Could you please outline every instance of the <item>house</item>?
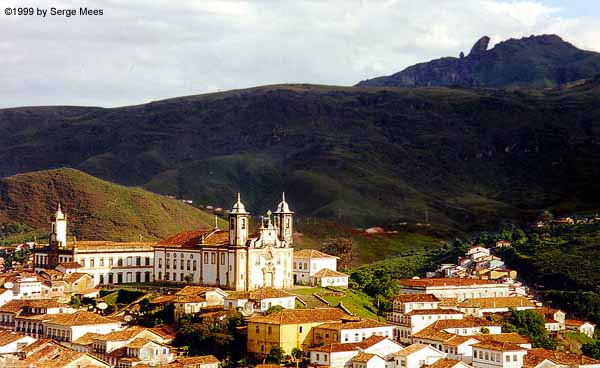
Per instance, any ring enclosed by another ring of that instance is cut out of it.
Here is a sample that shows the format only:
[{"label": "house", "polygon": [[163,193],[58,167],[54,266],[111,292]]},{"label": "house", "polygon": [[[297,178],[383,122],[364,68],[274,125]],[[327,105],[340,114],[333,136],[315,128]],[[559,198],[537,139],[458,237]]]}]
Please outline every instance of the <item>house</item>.
[{"label": "house", "polygon": [[358,342],[364,340],[368,337],[373,336],[382,336],[388,338],[393,338],[395,326],[368,319],[363,319],[355,317],[343,317],[340,322],[336,322],[324,323],[313,328],[313,344],[324,344],[354,342]]},{"label": "house", "polygon": [[468,248],[466,252],[466,256],[470,258],[471,260],[475,261],[483,257],[488,256],[490,255],[490,251],[489,249],[485,247],[480,245],[476,245],[469,248]]},{"label": "house", "polygon": [[415,309],[437,309],[441,300],[432,294],[404,294],[395,296],[393,300],[393,311],[397,313],[402,314],[407,313]]},{"label": "house", "polygon": [[66,284],[65,292],[74,295],[83,295],[88,293],[94,288],[96,284],[93,277],[90,274],[78,272],[73,272],[75,273],[66,274],[63,279]]},{"label": "house", "polygon": [[512,244],[512,242],[507,240],[497,240],[495,243],[495,247],[498,248],[503,248],[510,247]]},{"label": "house", "polygon": [[382,358],[387,361],[395,353],[403,349],[403,347],[389,339],[381,336],[371,336],[359,342],[341,343],[334,343],[316,347],[309,349],[310,366],[328,366],[331,368],[343,368],[349,366],[353,358],[362,352],[370,354],[374,354]]},{"label": "house", "polygon": [[462,320],[464,316],[463,312],[452,309],[439,309],[415,309],[400,316],[400,320],[394,324],[398,325],[396,332],[396,339],[403,342],[407,343],[411,342],[410,337],[435,322],[441,320]]},{"label": "house", "polygon": [[441,351],[429,345],[420,344],[416,343],[408,346],[404,349],[394,354],[394,359],[396,363],[396,367],[407,368],[420,368],[426,365],[430,365],[434,363],[438,360],[444,358],[445,354]]},{"label": "house", "polygon": [[269,308],[276,306],[280,306],[287,309],[295,309],[295,304],[296,296],[283,290],[270,287],[261,288],[244,292],[234,292],[227,296],[224,301],[225,310],[238,310],[245,315],[251,315],[255,313],[266,313]]},{"label": "house", "polygon": [[[143,361],[149,362],[149,364],[171,362],[173,358],[171,350],[162,346],[172,340],[171,338],[167,338],[154,329],[151,329],[138,326],[133,326],[126,329],[103,334],[91,332],[86,333],[71,343],[72,348],[77,351],[86,352],[91,354],[115,366],[123,364],[128,365],[132,364],[136,365]],[[151,345],[155,348],[153,353],[149,352],[147,346],[142,344],[142,341],[151,341],[156,343],[161,346]],[[139,340],[135,345],[129,345],[136,340]],[[127,350],[128,346],[134,350],[130,351]]]},{"label": "house", "polygon": [[508,296],[509,292],[508,285],[489,280],[454,278],[429,278],[421,279],[417,278],[415,279],[403,279],[399,280],[400,290],[400,294],[432,294],[439,298],[453,298],[462,301],[466,299],[489,297],[499,297]]},{"label": "house", "polygon": [[108,334],[106,333],[117,331],[122,329],[122,322],[95,314],[87,311],[76,311],[78,312],[67,314],[60,314],[52,315],[51,318],[42,322],[44,337],[51,338],[60,341],[64,341],[71,342],[88,333]]},{"label": "house", "polygon": [[348,283],[349,277],[348,275],[328,268],[324,268],[310,276],[310,285],[314,286],[327,287],[341,287],[345,288],[348,287]]},{"label": "house", "polygon": [[476,368],[496,368],[500,367],[505,368],[522,368],[524,357],[527,353],[527,349],[511,343],[495,341],[484,341],[479,343],[472,345],[473,351],[473,359],[472,366]]},{"label": "house", "polygon": [[600,368],[600,361],[586,356],[558,351],[538,348],[527,350],[527,354],[524,359],[524,366],[528,368],[561,368],[565,367],[574,368]]},{"label": "house", "polygon": [[565,319],[565,328],[568,330],[576,331],[584,334],[591,338],[594,336],[595,324],[587,321],[569,319]]},{"label": "house", "polygon": [[41,277],[34,273],[22,273],[12,279],[12,287],[7,287],[8,281],[3,287],[12,289],[13,293],[13,297],[17,299],[38,299],[42,298],[42,284],[44,280]]},{"label": "house", "polygon": [[34,337],[38,338],[43,336],[43,322],[50,319],[55,315],[62,313],[72,313],[76,310],[66,303],[59,303],[54,300],[49,299],[35,300],[23,300],[15,299],[0,307],[0,327],[6,329],[27,334]]},{"label": "house", "polygon": [[536,303],[522,296],[505,296],[507,297],[483,298],[476,298],[466,299],[458,305],[458,309],[466,315],[469,315],[477,317],[482,317],[486,313],[490,313],[507,312],[511,309],[521,310],[534,309],[537,307]]},{"label": "house", "polygon": [[544,316],[545,320],[545,326],[548,331],[560,331],[565,329],[566,313],[561,310],[547,307],[542,307],[534,309],[535,312]]},{"label": "house", "polygon": [[201,312],[202,308],[213,306],[223,306],[224,302],[224,299],[228,294],[219,288],[214,287],[192,286],[186,286],[175,294],[173,299],[175,319],[176,320],[187,314],[193,314]]},{"label": "house", "polygon": [[337,322],[341,322],[342,318],[349,316],[342,310],[337,308],[322,308],[318,309],[286,309],[264,316],[255,316],[248,319],[247,334],[248,332],[247,345],[247,351],[261,356],[267,355],[273,346],[280,346],[286,354],[290,354],[293,348],[298,348],[304,350],[313,345],[313,328],[324,323]]},{"label": "house", "polygon": [[35,342],[37,340],[32,337],[27,335],[6,330],[2,330],[0,333],[0,354],[14,354],[21,351],[25,347]]},{"label": "house", "polygon": [[33,367],[54,368],[79,368],[83,367],[106,368],[110,368],[110,365],[95,357],[87,353],[76,352],[58,344],[48,344],[35,352],[29,355],[23,360],[18,362],[18,367],[27,368]]},{"label": "house", "polygon": [[[179,357],[174,361],[168,364],[161,366],[163,368],[219,368],[220,362],[217,358],[212,355],[207,355],[205,356]],[[141,364],[136,367],[143,368],[147,368],[152,367],[145,364]],[[255,368],[259,368],[259,366],[266,366],[258,364]]]},{"label": "house", "polygon": [[[69,274],[78,272],[82,267],[82,265],[77,262],[73,261],[70,261],[66,262],[60,262],[55,268],[55,270],[63,274],[67,275]],[[41,271],[45,271],[47,270],[43,270]]]},{"label": "house", "polygon": [[498,280],[504,278],[516,279],[518,274],[515,270],[504,268],[504,265],[502,265],[497,268],[492,269],[492,265],[490,265],[489,268],[482,269],[477,271],[476,274],[480,279],[487,280]]},{"label": "house", "polygon": [[337,271],[337,261],[339,257],[334,256],[312,249],[301,249],[294,251],[293,268],[294,284],[307,284],[311,283],[311,276],[323,269],[327,269]]},{"label": "house", "polygon": [[0,289],[0,306],[1,306],[14,299],[14,294],[12,290],[8,289]]},{"label": "house", "polygon": [[430,365],[426,365],[422,368],[472,368],[468,364],[459,360],[447,358],[442,358]]},{"label": "house", "polygon": [[352,368],[386,368],[386,360],[377,355],[370,353],[361,352],[351,359]]},{"label": "house", "polygon": [[[153,366],[161,366],[173,361],[176,355],[173,349],[169,346],[149,339],[141,338],[137,338],[125,345],[123,351],[123,355],[118,357],[117,366],[123,368],[134,367],[140,364],[147,364]],[[110,354],[114,356],[118,354]]]}]

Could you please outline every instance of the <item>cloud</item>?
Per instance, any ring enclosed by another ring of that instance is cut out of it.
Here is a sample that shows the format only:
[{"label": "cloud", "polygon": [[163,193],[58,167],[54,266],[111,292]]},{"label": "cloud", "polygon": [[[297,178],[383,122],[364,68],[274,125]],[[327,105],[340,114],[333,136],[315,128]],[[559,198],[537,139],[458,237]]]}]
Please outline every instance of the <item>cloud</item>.
[{"label": "cloud", "polygon": [[[103,0],[93,2],[93,8],[102,8],[104,15],[97,17],[8,17],[0,14],[0,50],[3,56],[0,60],[0,107],[57,104],[115,106],[141,103],[156,99],[275,83],[305,83],[351,85],[363,79],[395,72],[415,63],[468,50],[480,36],[489,35],[494,43],[507,38],[544,33],[557,33],[577,46],[600,51],[598,32],[594,29],[597,19],[566,13],[563,7],[536,1],[472,0],[457,1],[443,0],[362,0],[301,1],[297,0],[232,1],[130,1]],[[71,1],[40,1],[36,7],[79,8],[83,3]]]}]

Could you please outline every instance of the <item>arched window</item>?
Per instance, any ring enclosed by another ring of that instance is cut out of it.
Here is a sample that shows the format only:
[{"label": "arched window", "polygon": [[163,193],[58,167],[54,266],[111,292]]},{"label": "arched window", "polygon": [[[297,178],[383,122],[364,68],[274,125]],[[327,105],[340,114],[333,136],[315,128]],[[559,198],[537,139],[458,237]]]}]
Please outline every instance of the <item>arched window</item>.
[{"label": "arched window", "polygon": [[246,219],[242,218],[241,221],[241,229],[245,229],[246,227]]}]

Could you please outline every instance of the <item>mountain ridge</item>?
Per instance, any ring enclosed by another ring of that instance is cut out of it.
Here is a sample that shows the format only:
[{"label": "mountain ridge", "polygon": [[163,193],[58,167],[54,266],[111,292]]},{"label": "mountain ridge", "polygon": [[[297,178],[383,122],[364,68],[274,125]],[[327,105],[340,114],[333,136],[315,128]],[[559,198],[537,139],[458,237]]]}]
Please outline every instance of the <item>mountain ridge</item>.
[{"label": "mountain ridge", "polygon": [[484,36],[476,42],[467,56],[461,52],[459,57],[445,57],[409,66],[401,71],[388,76],[377,77],[359,82],[356,86],[392,86],[401,87],[446,86],[512,88],[554,88],[573,81],[592,78],[600,73],[600,53],[578,49],[555,34],[546,34],[518,39],[512,38],[498,43],[491,49],[487,49],[491,38]]}]

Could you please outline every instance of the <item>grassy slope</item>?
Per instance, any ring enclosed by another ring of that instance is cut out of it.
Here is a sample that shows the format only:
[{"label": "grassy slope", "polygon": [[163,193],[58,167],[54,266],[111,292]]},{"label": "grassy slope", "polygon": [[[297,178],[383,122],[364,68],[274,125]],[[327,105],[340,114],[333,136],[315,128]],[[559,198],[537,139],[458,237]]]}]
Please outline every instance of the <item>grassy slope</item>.
[{"label": "grassy slope", "polygon": [[138,240],[141,234],[144,240],[161,239],[179,231],[204,227],[213,227],[214,217],[189,205],[137,188],[126,187],[110,183],[73,169],[58,169],[17,175],[3,179],[0,183],[0,220],[24,223],[44,233],[48,232],[50,215],[55,211],[57,202],[62,201],[63,210],[69,215],[69,233],[83,240]]},{"label": "grassy slope", "polygon": [[352,290],[346,290],[332,293],[332,291],[325,288],[315,287],[313,288],[296,288],[287,290],[287,291],[300,297],[312,295],[316,293],[322,297],[332,306],[336,306],[341,303],[352,313],[358,316],[378,320],[375,307],[368,296],[358,291]]}]

